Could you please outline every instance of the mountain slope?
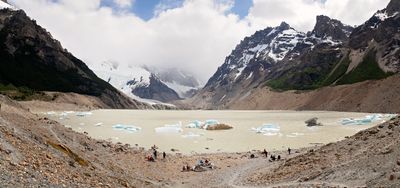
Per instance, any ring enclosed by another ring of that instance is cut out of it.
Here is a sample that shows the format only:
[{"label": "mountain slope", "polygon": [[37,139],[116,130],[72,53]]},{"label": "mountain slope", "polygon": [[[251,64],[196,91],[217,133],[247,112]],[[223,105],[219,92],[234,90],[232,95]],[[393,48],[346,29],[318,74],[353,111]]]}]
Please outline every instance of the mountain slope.
[{"label": "mountain slope", "polygon": [[284,22],[280,26],[273,28],[267,28],[257,32],[253,35],[244,39],[226,59],[225,62],[209,80],[206,85],[193,99],[197,101],[203,99],[212,104],[222,105],[239,96],[245,96],[254,88],[269,86],[282,89],[309,89],[319,87],[323,79],[335,65],[339,61],[343,58],[345,53],[340,49],[346,44],[352,28],[344,25],[337,21],[324,16],[318,16],[315,29],[307,34],[302,32],[297,31]]},{"label": "mountain slope", "polygon": [[[355,29],[336,20],[323,16],[317,16],[317,21],[313,30],[307,33],[299,32],[284,23],[277,27],[258,31],[253,35],[244,39],[226,59],[224,63],[209,80],[205,87],[198,92],[192,99],[185,101],[197,107],[216,108],[246,108],[242,105],[242,100],[268,88],[272,88],[273,92],[278,94],[282,91],[291,90],[313,90],[328,86],[351,84],[368,80],[377,80],[386,78],[400,71],[399,63],[400,55],[400,35],[398,31],[400,24],[400,9],[396,0],[392,0],[386,9],[379,11],[368,21]],[[309,106],[303,102],[301,106]]]},{"label": "mountain slope", "polygon": [[45,91],[76,92],[75,93],[91,95],[98,97],[111,108],[137,108],[139,103],[126,97],[106,82],[97,77],[83,62],[75,57],[65,49],[62,48],[61,44],[50,35],[46,30],[39,26],[32,20],[21,10],[0,9],[0,83],[4,85],[12,85],[16,87],[26,87],[34,90]]}]

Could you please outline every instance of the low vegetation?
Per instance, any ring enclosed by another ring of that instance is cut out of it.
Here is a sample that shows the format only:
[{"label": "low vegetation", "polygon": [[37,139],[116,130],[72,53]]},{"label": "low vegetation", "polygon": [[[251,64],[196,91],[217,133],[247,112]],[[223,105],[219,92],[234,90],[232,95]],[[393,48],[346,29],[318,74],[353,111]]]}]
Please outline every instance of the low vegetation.
[{"label": "low vegetation", "polygon": [[23,101],[33,100],[37,100],[50,101],[55,99],[45,93],[40,91],[36,91],[31,89],[27,87],[15,87],[14,85],[10,84],[5,85],[0,83],[0,94],[6,95],[14,100]]},{"label": "low vegetation", "polygon": [[376,51],[370,50],[364,58],[362,62],[353,70],[349,73],[343,76],[337,83],[337,85],[350,84],[361,82],[367,80],[376,80],[383,79],[389,76],[393,75],[393,73],[387,73],[382,70],[379,66],[376,60]]}]

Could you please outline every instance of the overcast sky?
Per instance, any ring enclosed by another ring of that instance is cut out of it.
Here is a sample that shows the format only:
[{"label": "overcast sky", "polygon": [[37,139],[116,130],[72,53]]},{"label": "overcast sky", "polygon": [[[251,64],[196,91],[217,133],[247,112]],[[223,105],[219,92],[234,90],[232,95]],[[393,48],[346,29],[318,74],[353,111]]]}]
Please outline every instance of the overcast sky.
[{"label": "overcast sky", "polygon": [[192,72],[204,82],[210,77],[223,62],[225,58],[244,37],[268,26],[277,26],[284,20],[297,30],[304,31],[310,31],[315,23],[315,16],[322,14],[338,19],[349,25],[360,25],[370,17],[379,9],[383,9],[388,4],[389,0],[8,0],[11,4],[23,9],[42,26],[52,33],[55,38],[61,41],[64,47],[88,64],[111,60],[126,64],[168,67],[177,67]]}]

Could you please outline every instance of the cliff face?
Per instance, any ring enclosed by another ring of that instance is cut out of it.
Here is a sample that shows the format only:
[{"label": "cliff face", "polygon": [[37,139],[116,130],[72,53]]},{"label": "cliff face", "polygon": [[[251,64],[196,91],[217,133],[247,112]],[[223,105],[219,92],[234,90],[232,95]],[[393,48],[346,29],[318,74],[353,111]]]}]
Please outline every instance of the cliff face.
[{"label": "cliff face", "polygon": [[100,79],[80,60],[75,57],[65,49],[63,49],[60,43],[56,40],[44,29],[37,25],[35,21],[31,19],[21,10],[0,9],[0,83],[4,85],[12,85],[16,87],[26,87],[33,90],[44,91],[74,92],[98,97],[111,108],[138,108],[137,102],[128,98],[120,93],[108,83]]}]

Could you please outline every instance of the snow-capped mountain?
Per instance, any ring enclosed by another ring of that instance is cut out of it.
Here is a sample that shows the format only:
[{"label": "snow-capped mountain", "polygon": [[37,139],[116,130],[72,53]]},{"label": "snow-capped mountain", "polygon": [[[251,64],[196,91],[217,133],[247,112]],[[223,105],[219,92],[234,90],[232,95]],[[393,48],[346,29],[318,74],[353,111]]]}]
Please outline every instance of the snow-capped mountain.
[{"label": "snow-capped mountain", "polygon": [[202,85],[200,81],[192,74],[186,71],[181,70],[177,68],[164,68],[150,67],[146,67],[145,69],[155,74],[162,82],[175,91],[176,91],[181,98],[189,98],[193,96]]},{"label": "snow-capped mountain", "polygon": [[343,24],[339,21],[325,16],[318,16],[316,25],[314,29],[307,33],[301,32],[291,27],[285,22],[274,28],[270,27],[257,32],[251,36],[245,38],[241,42],[226,59],[224,63],[209,80],[206,85],[192,100],[198,102],[205,100],[213,104],[225,104],[233,100],[237,100],[237,96],[245,97],[255,88],[267,86],[283,89],[311,89],[332,70],[336,63],[342,59],[346,54],[340,49],[346,45],[353,28]]},{"label": "snow-capped mountain", "polygon": [[143,68],[135,66],[129,65],[123,65],[116,62],[108,61],[110,62],[102,62],[104,63],[90,65],[92,70],[101,78],[109,83],[124,93],[133,98],[141,101],[154,104],[167,102],[180,99],[179,95],[172,89],[165,84],[154,74]]},{"label": "snow-capped mountain", "polygon": [[200,108],[227,108],[244,99],[248,101],[252,98],[263,99],[265,88],[276,91],[289,90],[311,90],[320,88],[325,86],[351,84],[368,80],[375,80],[382,79],[400,72],[400,0],[392,0],[386,8],[377,12],[367,21],[356,28],[343,24],[338,20],[332,19],[326,16],[317,16],[317,21],[313,30],[306,33],[297,31],[284,22],[279,26],[274,28],[268,27],[241,41],[209,80],[204,88],[202,89],[192,98],[188,102]]},{"label": "snow-capped mountain", "polygon": [[281,66],[297,59],[303,54],[305,50],[313,51],[317,47],[325,46],[331,48],[336,48],[341,47],[350,34],[352,28],[349,26],[345,26],[336,20],[333,20],[325,16],[318,16],[316,28],[307,34],[296,30],[284,22],[280,26],[273,28],[270,27],[257,32],[253,35],[244,39],[226,59],[224,63],[211,78],[205,86],[215,85],[217,83],[223,85],[253,78],[259,79],[260,75],[260,71],[265,72],[269,72],[273,69]]}]

